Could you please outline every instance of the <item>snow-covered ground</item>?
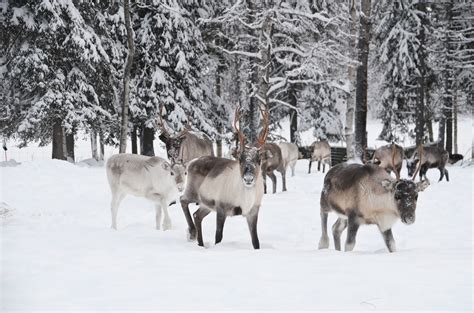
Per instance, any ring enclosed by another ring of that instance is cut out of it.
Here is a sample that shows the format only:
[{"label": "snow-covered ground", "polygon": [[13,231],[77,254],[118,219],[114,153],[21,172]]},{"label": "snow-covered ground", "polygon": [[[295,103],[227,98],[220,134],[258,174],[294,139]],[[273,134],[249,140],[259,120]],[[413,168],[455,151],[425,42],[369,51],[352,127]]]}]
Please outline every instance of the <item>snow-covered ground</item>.
[{"label": "snow-covered ground", "polygon": [[[206,249],[186,240],[186,223],[180,207],[175,205],[169,208],[174,228],[165,232],[155,230],[153,205],[146,200],[130,197],[125,199],[119,211],[117,231],[110,229],[110,195],[104,168],[74,165],[66,162],[50,160],[51,147],[38,148],[33,145],[21,150],[10,144],[9,155],[22,163],[17,166],[0,167],[0,205],[1,257],[0,311],[21,310],[224,310],[312,310],[316,309],[363,310],[473,310],[473,286],[473,168],[459,165],[449,167],[451,181],[437,183],[438,171],[430,170],[428,175],[432,184],[419,198],[416,223],[410,226],[397,223],[394,232],[398,252],[389,255],[376,226],[366,226],[360,228],[354,253],[335,252],[331,241],[330,250],[316,250],[320,234],[319,200],[324,174],[315,172],[306,175],[308,161],[298,161],[296,176],[288,178],[288,192],[282,193],[279,179],[278,194],[265,196],[259,219],[259,234],[262,250],[253,251],[245,219],[238,217],[227,219],[222,244],[214,246],[215,214],[210,214],[204,221],[204,237]],[[460,121],[459,151],[469,157],[472,140],[472,119],[465,118]],[[91,156],[88,141],[77,141],[76,157],[80,160]],[[381,127],[377,122],[368,124],[370,145],[381,146],[375,139]],[[154,150],[160,155],[166,155],[157,139]],[[313,140],[309,132],[302,137],[309,143]],[[117,151],[109,146],[106,151],[106,157]],[[336,217],[330,216],[330,224]]]},{"label": "snow-covered ground", "polygon": [[180,207],[175,205],[169,208],[174,228],[166,232],[154,230],[154,211],[151,203],[138,198],[126,197],[119,211],[117,231],[110,229],[109,192],[103,167],[82,167],[61,161],[39,160],[1,169],[1,311],[18,310],[175,310],[249,309],[264,310],[311,310],[315,309],[364,310],[378,309],[405,310],[472,310],[473,281],[472,258],[473,247],[472,232],[473,167],[449,166],[451,181],[437,183],[438,171],[428,172],[432,184],[419,198],[416,224],[408,226],[398,223],[393,230],[399,252],[389,255],[375,226],[360,227],[354,253],[336,252],[331,244],[330,250],[316,250],[320,234],[319,199],[323,178],[323,173],[306,174],[307,161],[298,162],[296,176],[288,179],[288,192],[282,193],[280,184],[277,194],[265,196],[259,220],[260,251],[253,250],[245,220],[239,216],[226,220],[223,243],[214,246],[215,214],[210,214],[204,221],[205,249],[185,240],[186,223]]}]

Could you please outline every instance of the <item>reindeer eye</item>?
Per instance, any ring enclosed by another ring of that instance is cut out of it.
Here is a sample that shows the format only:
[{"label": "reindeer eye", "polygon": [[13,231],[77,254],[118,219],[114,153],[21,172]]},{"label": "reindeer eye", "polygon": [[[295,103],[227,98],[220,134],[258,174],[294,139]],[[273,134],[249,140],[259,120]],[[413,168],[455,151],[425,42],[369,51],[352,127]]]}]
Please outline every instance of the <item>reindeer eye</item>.
[{"label": "reindeer eye", "polygon": [[185,176],[187,176],[187,171],[185,171]]},{"label": "reindeer eye", "polygon": [[171,176],[174,176],[175,175],[173,171],[170,172]]}]

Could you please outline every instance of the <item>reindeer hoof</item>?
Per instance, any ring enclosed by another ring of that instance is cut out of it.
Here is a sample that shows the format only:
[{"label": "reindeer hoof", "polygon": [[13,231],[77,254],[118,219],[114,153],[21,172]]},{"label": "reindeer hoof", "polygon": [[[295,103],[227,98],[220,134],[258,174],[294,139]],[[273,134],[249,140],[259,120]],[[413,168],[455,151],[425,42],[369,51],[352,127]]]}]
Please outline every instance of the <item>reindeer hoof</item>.
[{"label": "reindeer hoof", "polygon": [[188,229],[188,240],[191,241],[195,241],[196,239],[196,230],[194,229]]},{"label": "reindeer hoof", "polygon": [[329,238],[327,237],[321,237],[321,240],[320,238],[318,249],[328,249],[329,247]]},{"label": "reindeer hoof", "polygon": [[166,222],[162,224],[163,228],[163,231],[170,230],[172,227],[171,222]]}]

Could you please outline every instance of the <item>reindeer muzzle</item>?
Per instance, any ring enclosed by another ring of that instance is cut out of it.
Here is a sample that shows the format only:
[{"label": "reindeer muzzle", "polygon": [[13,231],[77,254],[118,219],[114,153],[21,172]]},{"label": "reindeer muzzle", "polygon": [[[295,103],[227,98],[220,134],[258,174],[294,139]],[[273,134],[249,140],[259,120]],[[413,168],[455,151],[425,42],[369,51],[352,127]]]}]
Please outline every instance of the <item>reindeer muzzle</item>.
[{"label": "reindeer muzzle", "polygon": [[401,217],[401,221],[405,224],[410,225],[414,223],[415,221],[415,215],[413,214],[405,214],[407,215],[402,215]]}]

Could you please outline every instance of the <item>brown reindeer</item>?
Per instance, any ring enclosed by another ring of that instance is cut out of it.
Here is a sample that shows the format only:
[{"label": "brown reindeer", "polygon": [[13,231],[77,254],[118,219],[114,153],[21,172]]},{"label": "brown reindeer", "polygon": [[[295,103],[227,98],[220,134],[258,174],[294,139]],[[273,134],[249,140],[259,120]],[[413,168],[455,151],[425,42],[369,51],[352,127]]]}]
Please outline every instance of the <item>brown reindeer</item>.
[{"label": "brown reindeer", "polygon": [[275,170],[281,173],[282,179],[282,191],[287,191],[286,186],[286,170],[282,154],[281,148],[277,144],[273,143],[266,143],[263,147],[261,154],[261,166],[263,178],[264,186],[264,193],[267,193],[266,175],[268,175],[272,181],[273,187],[273,193],[276,193],[277,181],[276,175],[274,173]]},{"label": "brown reindeer", "polygon": [[[422,166],[419,172],[420,178],[421,181],[423,176],[426,180],[426,174],[429,168],[438,168],[440,175],[439,182],[445,176],[447,181],[449,182],[449,173],[445,167],[449,157],[449,153],[445,150],[436,146],[434,147],[424,146],[426,147],[420,146],[420,148],[413,154],[411,158],[407,159],[407,166],[408,174],[413,175],[418,163],[418,167]],[[420,154],[423,154],[423,157],[421,161]]]},{"label": "brown reindeer", "polygon": [[[355,245],[357,232],[360,225],[365,224],[376,224],[384,239],[386,246],[391,253],[396,251],[395,243],[391,229],[394,223],[399,219],[406,224],[414,224],[418,193],[429,185],[429,181],[425,180],[418,183],[413,182],[420,167],[416,171],[412,180],[400,179],[399,171],[395,171],[396,179],[394,179],[381,167],[371,164],[366,165],[341,163],[330,169],[324,178],[324,187],[321,193],[320,204],[322,233],[318,249],[328,248],[329,242],[327,231],[327,221],[329,212],[333,211],[340,216],[332,227],[335,249],[340,250],[340,234],[346,227],[348,228],[345,251],[352,251]],[[392,151],[392,166],[395,162],[396,148]]]},{"label": "brown reindeer", "polygon": [[[385,169],[388,173],[395,172],[401,173],[402,165],[405,156],[403,147],[393,143],[377,148],[374,153],[371,162],[372,163],[381,167]],[[393,149],[396,149],[396,156],[394,160],[392,160],[392,155]]]},{"label": "brown reindeer", "polygon": [[161,133],[159,138],[165,143],[168,157],[172,164],[181,164],[184,166],[193,159],[203,156],[214,156],[212,141],[204,134],[197,134],[190,131],[190,126],[189,121],[183,130],[181,130],[177,135],[172,135],[166,130],[165,123],[162,118],[161,113],[164,105],[160,105],[160,115],[159,113]]},{"label": "brown reindeer", "polygon": [[[182,208],[188,224],[190,238],[195,239],[197,233],[198,246],[204,246],[201,227],[203,218],[213,211],[217,213],[215,244],[221,242],[223,235],[223,228],[227,216],[242,215],[246,217],[253,245],[256,250],[260,247],[257,231],[258,214],[263,196],[263,180],[262,182],[260,151],[266,140],[269,122],[267,109],[261,109],[263,121],[263,129],[255,146],[246,146],[245,138],[237,124],[239,117],[239,108],[237,108],[235,116],[234,125],[239,137],[240,147],[238,154],[238,160],[234,160],[210,156],[202,157],[189,162],[187,184],[181,200]],[[194,223],[189,210],[189,203],[199,203],[199,208],[193,215]]]}]

